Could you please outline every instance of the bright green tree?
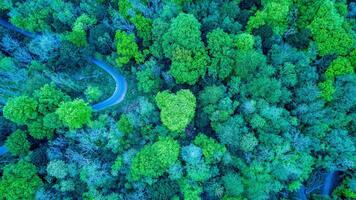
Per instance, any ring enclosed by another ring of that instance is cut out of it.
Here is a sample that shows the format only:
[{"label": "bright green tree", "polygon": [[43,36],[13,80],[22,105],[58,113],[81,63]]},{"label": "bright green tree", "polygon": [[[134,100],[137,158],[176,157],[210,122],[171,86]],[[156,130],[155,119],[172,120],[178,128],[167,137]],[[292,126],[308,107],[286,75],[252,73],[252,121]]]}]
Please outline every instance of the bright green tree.
[{"label": "bright green tree", "polygon": [[132,8],[131,2],[130,4],[129,0],[118,0],[118,6],[119,12],[122,16],[126,18],[127,16],[128,18],[129,10],[130,9]]},{"label": "bright green tree", "polygon": [[348,26],[343,17],[341,17],[337,11],[333,2],[329,0],[325,0],[321,5],[317,11],[314,18],[309,27],[311,29],[312,35],[317,45],[320,55],[323,56],[331,54],[345,55],[354,47],[355,41],[349,31],[344,28]]},{"label": "bright green tree", "polygon": [[208,164],[210,163],[214,163],[220,161],[223,155],[225,154],[226,150],[225,146],[216,141],[215,139],[211,138],[210,138],[204,134],[200,133],[194,140],[194,144],[198,146],[202,149],[205,160]]},{"label": "bright green tree", "polygon": [[334,79],[338,76],[344,75],[346,74],[350,74],[354,73],[354,70],[352,65],[349,59],[344,57],[339,57],[333,61],[327,69],[325,73],[327,79]]},{"label": "bright green tree", "polygon": [[207,34],[208,44],[209,53],[211,57],[211,63],[208,68],[209,74],[219,78],[223,80],[228,77],[231,73],[234,67],[235,61],[234,62],[235,56],[235,51],[232,37],[221,29],[216,29],[211,32]]},{"label": "bright green tree", "polygon": [[206,72],[206,69],[209,59],[203,43],[201,40],[201,34],[200,29],[201,25],[198,21],[193,15],[181,13],[177,17],[173,19],[167,32],[163,36],[163,41],[162,45],[165,56],[172,61],[170,72],[175,79],[177,83],[186,83],[192,85],[196,83],[200,77],[204,76]]},{"label": "bright green tree", "polygon": [[137,180],[143,177],[155,178],[160,176],[171,166],[177,161],[179,153],[180,148],[179,143],[171,138],[162,138],[156,142],[151,145],[147,145],[142,148],[135,156],[132,161],[130,172],[131,176],[132,176],[133,180]]},{"label": "bright green tree", "polygon": [[72,31],[66,34],[65,37],[66,39],[74,44],[79,47],[83,47],[83,46],[87,45],[87,35],[86,31],[89,27],[93,25],[97,22],[96,18],[90,16],[86,14],[83,14],[79,16],[74,23],[72,29]]},{"label": "bright green tree", "polygon": [[322,98],[327,101],[331,101],[333,99],[333,95],[335,92],[336,91],[333,80],[328,79],[324,81],[320,83],[319,82],[319,87],[322,93],[321,94]]},{"label": "bright green tree", "polygon": [[201,200],[201,195],[203,192],[203,188],[198,184],[194,182],[191,182],[187,179],[182,179],[179,183],[181,191],[183,194],[184,200]]},{"label": "bright green tree", "polygon": [[128,63],[131,59],[135,59],[136,63],[141,63],[145,60],[144,59],[143,55],[139,51],[137,43],[135,41],[135,35],[133,34],[129,34],[120,30],[116,32],[115,38],[117,50],[118,58],[116,59],[116,63],[120,66],[122,66]]},{"label": "bright green tree", "polygon": [[91,118],[92,109],[87,103],[80,99],[79,99],[69,102],[62,103],[56,111],[56,113],[61,121],[63,121],[64,125],[65,125],[71,129],[74,129],[81,128],[86,124],[90,122]]},{"label": "bright green tree", "polygon": [[155,98],[157,104],[161,111],[160,115],[162,123],[169,129],[172,131],[182,132],[191,121],[195,114],[196,103],[196,99],[190,90],[183,89],[179,91],[175,94],[173,94],[168,91],[159,92]]},{"label": "bright green tree", "polygon": [[58,107],[60,103],[67,101],[71,98],[57,88],[56,88],[54,84],[46,84],[38,90],[36,90],[33,94],[34,98],[37,100],[38,104],[38,111],[43,114],[46,114],[54,112]]},{"label": "bright green tree", "polygon": [[133,131],[133,126],[130,121],[128,117],[126,116],[128,115],[122,114],[120,117],[120,118],[116,125],[118,130],[124,134],[126,135],[132,133]]},{"label": "bright green tree", "polygon": [[18,163],[12,164],[7,165],[4,167],[3,174],[0,181],[0,199],[12,200],[27,199],[35,199],[35,194],[37,190],[42,184],[41,178],[37,175],[37,171],[36,167],[32,164],[28,162],[24,161],[19,161]]},{"label": "bright green tree", "polygon": [[250,18],[247,25],[247,30],[250,32],[254,29],[266,24],[273,26],[274,32],[281,34],[285,32],[288,26],[288,15],[293,3],[293,0],[264,0],[262,1],[263,7],[263,9],[256,12],[255,16],[250,17]]},{"label": "bright green tree", "polygon": [[152,24],[152,20],[143,16],[139,14],[131,18],[130,21],[135,25],[137,32],[137,36],[143,40],[143,45],[145,46],[149,46],[150,44],[151,38]]},{"label": "bright green tree", "polygon": [[29,120],[35,119],[38,115],[37,110],[38,103],[33,98],[26,96],[21,96],[13,98],[12,98],[8,100],[7,104],[5,105],[3,109],[3,113],[4,117],[20,125],[22,125],[29,122]]},{"label": "bright green tree", "polygon": [[236,41],[236,45],[239,50],[252,50],[254,46],[255,40],[253,35],[246,33],[242,33],[238,35],[237,36]]},{"label": "bright green tree", "polygon": [[7,138],[5,142],[5,145],[8,149],[11,154],[17,156],[21,156],[25,155],[29,152],[31,144],[30,143],[27,139],[27,134],[20,130],[17,130],[14,132],[9,136]]},{"label": "bright green tree", "polygon": [[54,135],[54,130],[45,126],[42,118],[38,118],[37,120],[32,122],[33,123],[28,124],[28,130],[30,135],[34,138],[40,140],[47,138],[48,139],[52,139]]}]

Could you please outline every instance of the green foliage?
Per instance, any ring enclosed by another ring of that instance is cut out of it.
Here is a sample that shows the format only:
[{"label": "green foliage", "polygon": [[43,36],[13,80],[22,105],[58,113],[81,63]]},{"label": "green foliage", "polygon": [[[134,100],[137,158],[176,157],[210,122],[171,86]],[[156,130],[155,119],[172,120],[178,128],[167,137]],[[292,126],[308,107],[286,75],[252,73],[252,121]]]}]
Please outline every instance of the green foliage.
[{"label": "green foliage", "polygon": [[209,53],[211,57],[211,64],[208,68],[209,74],[215,77],[219,77],[220,79],[224,79],[228,77],[231,73],[234,67],[235,61],[234,62],[235,56],[235,51],[234,49],[233,40],[230,35],[226,33],[221,29],[216,29],[211,32],[207,34],[208,44]]},{"label": "green foliage", "polygon": [[195,114],[196,103],[196,99],[190,90],[181,90],[174,94],[173,94],[168,91],[159,92],[155,97],[157,105],[161,111],[160,115],[162,123],[169,129],[173,131],[183,132],[184,130],[193,118]]},{"label": "green foliage", "polygon": [[111,173],[114,175],[118,175],[118,171],[123,167],[123,158],[119,156],[118,156],[113,164],[111,168]]},{"label": "green foliage", "polygon": [[[262,69],[266,68],[266,57],[262,54],[258,52],[254,51],[239,51],[237,55],[236,56],[236,61],[235,74],[243,81],[251,80],[252,77],[256,75],[256,72],[262,71]],[[265,75],[267,74],[262,74]]]},{"label": "green foliage", "polygon": [[118,4],[119,12],[122,16],[127,17],[128,17],[129,8],[130,10],[132,7],[131,2],[130,4],[129,0],[118,0]]},{"label": "green foliage", "polygon": [[328,68],[325,73],[327,79],[334,79],[338,76],[344,75],[346,74],[350,74],[354,73],[354,70],[349,59],[344,57],[339,57],[333,61]]},{"label": "green foliage", "polygon": [[255,40],[253,35],[246,33],[242,33],[238,35],[237,36],[236,41],[236,45],[239,50],[252,50],[254,47]]},{"label": "green foliage", "polygon": [[41,178],[37,175],[37,171],[36,167],[32,164],[28,162],[24,161],[20,161],[14,164],[5,165],[4,169],[3,174],[0,181],[0,195],[1,199],[13,200],[24,199],[34,199],[35,194],[37,190],[42,184]]},{"label": "green foliage", "polygon": [[247,26],[247,30],[250,32],[254,29],[266,24],[271,25],[276,33],[282,34],[286,31],[288,23],[288,17],[289,11],[291,8],[293,1],[291,0],[285,0],[281,1],[277,0],[264,0],[266,1],[262,1],[263,6],[263,10],[260,10],[256,12],[255,16],[252,16],[249,20]]},{"label": "green foliage", "polygon": [[331,54],[346,55],[354,46],[354,41],[349,31],[344,28],[346,23],[342,17],[338,14],[332,1],[326,0],[320,6],[316,13],[314,18],[309,27],[310,27],[313,37],[318,47],[319,53],[322,57],[323,56]]},{"label": "green foliage", "polygon": [[65,126],[69,127],[71,129],[76,129],[81,128],[86,124],[90,122],[91,118],[92,109],[87,103],[80,99],[79,99],[69,102],[61,103],[59,107],[56,111],[56,113],[61,121],[63,122]]},{"label": "green foliage", "polygon": [[133,126],[130,121],[127,115],[123,114],[124,115],[121,115],[119,120],[116,125],[118,130],[124,134],[127,135],[133,132]]},{"label": "green foliage", "polygon": [[86,31],[90,26],[94,25],[97,21],[96,19],[86,14],[83,14],[79,16],[74,23],[72,29],[73,30],[65,35],[65,39],[66,39],[74,44],[79,47],[82,47],[87,45],[87,36]]},{"label": "green foliage", "polygon": [[294,86],[296,85],[298,80],[297,75],[296,68],[295,70],[295,65],[294,65],[290,63],[285,63],[282,67],[280,71],[282,85],[289,86]]},{"label": "green foliage", "polygon": [[156,142],[151,145],[147,145],[142,148],[135,156],[132,161],[130,171],[131,177],[132,175],[133,180],[137,180],[143,177],[156,178],[160,176],[171,166],[175,163],[178,158],[179,152],[180,147],[178,142],[170,138],[162,138]]},{"label": "green foliage", "polygon": [[182,193],[185,200],[201,200],[201,194],[203,191],[202,187],[196,184],[188,182],[186,179],[183,179],[180,183],[180,188]]},{"label": "green foliage", "polygon": [[54,177],[58,179],[64,179],[68,174],[68,168],[65,162],[61,160],[53,160],[49,162],[47,166],[47,172],[49,175]]},{"label": "green foliage", "polygon": [[208,180],[212,175],[212,171],[209,165],[208,165],[204,162],[200,162],[193,165],[190,165],[190,164],[186,167],[187,173],[187,177],[192,180],[195,181],[200,182],[204,182]]},{"label": "green foliage", "polygon": [[[9,26],[2,20],[0,48],[0,131],[0,140],[12,156],[4,155],[0,170],[0,199],[59,199],[112,200],[133,199],[192,200],[209,199],[240,200],[291,199],[307,190],[309,198],[321,198],[314,186],[319,175],[328,170],[342,171],[342,183],[329,197],[336,199],[355,199],[356,182],[354,177],[355,149],[354,134],[356,130],[355,115],[356,78],[355,21],[355,3],[345,0],[162,0],[75,0],[71,1],[27,0],[2,0],[0,4],[3,18],[18,27]],[[90,104],[101,100],[102,95],[109,96],[113,80],[105,74],[93,73],[89,58],[94,57],[119,67],[128,84],[126,98],[117,107],[93,112]],[[73,99],[84,95],[85,100]],[[38,176],[34,165],[39,167]],[[46,182],[42,188],[42,179]]]},{"label": "green foliage", "polygon": [[[225,97],[226,95],[226,89],[227,88],[222,85],[218,86],[214,85],[210,86],[206,86],[201,92],[199,96],[200,105],[204,106],[203,107],[203,112],[207,114],[211,122],[212,127],[215,128],[217,124],[225,121],[229,119],[229,117],[233,114],[239,103],[236,101],[232,101],[230,97]],[[235,81],[235,78],[230,80]],[[236,89],[238,88],[233,88]]]},{"label": "green foliage", "polygon": [[11,7],[12,9],[13,4],[12,6],[12,1],[10,0],[4,0],[0,2],[0,9],[1,11],[10,9]]},{"label": "green foliage", "polygon": [[208,57],[203,43],[201,40],[200,24],[194,16],[190,14],[186,14],[180,13],[177,17],[173,19],[167,32],[163,36],[163,41],[162,45],[165,56],[172,61],[170,72],[175,79],[177,83],[186,83],[192,85],[196,83],[200,77],[204,76],[206,71],[206,66],[207,66],[209,57]]},{"label": "green foliage", "polygon": [[99,87],[93,86],[88,86],[86,90],[85,91],[86,98],[87,98],[89,102],[94,102],[99,100],[103,93],[102,92]]},{"label": "green foliage", "polygon": [[279,182],[275,181],[269,173],[269,169],[265,167],[263,167],[261,163],[253,163],[251,166],[244,168],[242,173],[243,173],[242,181],[244,188],[244,192],[247,198],[250,199],[262,200],[270,198],[269,197],[269,193],[273,191],[278,192],[281,188],[281,186]]},{"label": "green foliage", "polygon": [[242,140],[240,142],[240,149],[245,152],[253,151],[254,148],[258,145],[258,141],[256,137],[253,134],[249,133],[247,134],[246,134],[242,136]]},{"label": "green foliage", "polygon": [[215,140],[206,136],[207,135],[205,135],[201,133],[194,139],[194,144],[202,148],[203,154],[206,162],[208,163],[212,163],[219,162],[226,151],[226,150],[225,146],[219,143]]},{"label": "green foliage", "polygon": [[174,199],[172,198],[179,190],[179,185],[175,182],[168,179],[162,179],[157,182],[150,187],[149,186],[150,191],[149,189],[151,195],[149,196],[153,199],[157,200],[161,200]]},{"label": "green foliage", "polygon": [[64,36],[66,40],[70,41],[70,42],[79,47],[82,47],[87,45],[86,34],[85,30],[79,29],[77,31],[77,29],[68,33]]},{"label": "green foliage", "polygon": [[299,1],[295,1],[295,5],[298,10],[298,14],[299,14],[297,21],[297,24],[299,28],[304,28],[308,26],[313,20],[320,6],[326,0],[297,0]]},{"label": "green foliage", "polygon": [[149,61],[148,61],[144,64],[144,68],[140,71],[137,72],[138,89],[146,93],[157,93],[160,87],[162,81],[161,80],[159,76],[159,74],[154,72],[157,63],[155,61],[151,60]]},{"label": "green foliage", "polygon": [[5,142],[5,145],[8,149],[11,154],[15,156],[23,156],[27,154],[30,150],[30,146],[31,146],[30,142],[27,139],[27,134],[20,130],[17,130],[14,132],[9,136],[7,138]]},{"label": "green foliage", "polygon": [[337,198],[344,199],[355,199],[356,197],[356,188],[355,186],[356,180],[354,176],[353,177],[344,179],[344,180],[341,185],[334,190],[333,195],[334,198],[339,197]]},{"label": "green foliage", "polygon": [[54,112],[55,113],[50,113],[45,115],[43,118],[43,126],[49,129],[55,129],[63,127],[63,125],[57,114]]},{"label": "green foliage", "polygon": [[136,63],[141,63],[145,60],[144,59],[143,55],[139,51],[137,43],[135,42],[135,38],[134,34],[128,34],[122,31],[117,31],[115,37],[117,51],[118,57],[115,62],[120,66],[122,66],[128,63],[131,59],[135,59]]},{"label": "green foliage", "polygon": [[226,191],[227,195],[232,196],[236,196],[240,195],[243,191],[244,190],[243,185],[241,181],[241,177],[238,174],[234,173],[229,173],[225,175],[224,175],[222,179],[223,183],[224,183],[224,187]]},{"label": "green foliage", "polygon": [[7,104],[5,105],[3,109],[3,113],[4,117],[20,125],[22,125],[27,123],[31,120],[36,118],[38,114],[37,111],[38,103],[33,98],[26,96],[21,96],[13,98],[12,98],[8,100]]},{"label": "green foliage", "polygon": [[16,8],[12,10],[10,20],[11,23],[17,26],[25,29],[29,31],[43,31],[50,30],[50,26],[48,25],[46,20],[47,20],[51,13],[51,10],[49,6],[43,3],[33,2],[21,2],[23,3],[18,2],[16,5]]},{"label": "green foliage", "polygon": [[37,100],[38,104],[38,111],[44,115],[50,113],[54,112],[58,107],[60,103],[65,102],[70,100],[70,97],[65,94],[61,91],[56,88],[54,84],[46,84],[38,90],[37,90],[33,93],[33,97]]},{"label": "green foliage", "polygon": [[145,46],[149,46],[151,39],[152,24],[152,20],[141,15],[136,15],[129,20],[135,25],[137,32],[137,36],[143,40],[143,45]]},{"label": "green foliage", "polygon": [[328,79],[323,82],[319,83],[319,87],[322,93],[321,94],[322,98],[327,101],[331,101],[333,99],[333,95],[335,92],[335,87],[333,81],[333,80]]},{"label": "green foliage", "polygon": [[47,138],[48,139],[52,139],[54,135],[54,130],[50,128],[44,126],[44,123],[42,118],[40,118],[35,121],[29,124],[28,127],[29,134],[34,138],[39,140]]}]

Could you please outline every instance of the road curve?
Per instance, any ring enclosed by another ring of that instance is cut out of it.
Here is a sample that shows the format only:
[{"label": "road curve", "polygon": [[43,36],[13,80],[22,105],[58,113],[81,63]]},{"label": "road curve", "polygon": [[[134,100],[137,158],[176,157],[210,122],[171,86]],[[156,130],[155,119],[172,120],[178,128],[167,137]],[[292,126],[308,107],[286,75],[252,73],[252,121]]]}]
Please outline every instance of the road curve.
[{"label": "road curve", "polygon": [[6,20],[0,19],[0,25],[8,29],[19,33],[23,35],[28,37],[33,38],[37,37],[40,34],[36,33],[29,32],[27,31],[17,27],[10,23]]},{"label": "road curve", "polygon": [[[92,106],[93,111],[99,111],[105,109],[109,107],[117,104],[124,100],[127,90],[127,82],[124,76],[123,76],[113,67],[108,65],[102,61],[99,60],[92,57],[87,57],[87,61],[97,66],[107,72],[114,80],[116,84],[115,90],[113,94],[108,98],[100,102],[93,105]],[[17,27],[10,23],[6,20],[0,19],[0,25],[8,29],[19,33],[25,36],[32,38],[34,38],[42,35],[39,33],[32,33]]]},{"label": "road curve", "polygon": [[90,56],[87,60],[92,63],[99,67],[111,75],[114,80],[116,84],[115,90],[111,97],[107,98],[107,99],[93,105],[92,106],[93,111],[99,111],[111,106],[115,105],[123,101],[127,91],[127,82],[124,76],[123,76],[114,68],[101,61],[91,57]]}]

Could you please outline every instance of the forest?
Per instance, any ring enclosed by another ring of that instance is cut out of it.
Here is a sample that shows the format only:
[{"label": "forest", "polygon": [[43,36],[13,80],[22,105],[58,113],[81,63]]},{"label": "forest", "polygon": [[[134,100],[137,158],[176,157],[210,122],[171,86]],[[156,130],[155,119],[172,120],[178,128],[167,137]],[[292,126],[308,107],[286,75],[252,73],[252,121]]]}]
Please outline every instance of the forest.
[{"label": "forest", "polygon": [[351,200],[356,199],[356,3],[352,0],[0,0],[0,200]]}]

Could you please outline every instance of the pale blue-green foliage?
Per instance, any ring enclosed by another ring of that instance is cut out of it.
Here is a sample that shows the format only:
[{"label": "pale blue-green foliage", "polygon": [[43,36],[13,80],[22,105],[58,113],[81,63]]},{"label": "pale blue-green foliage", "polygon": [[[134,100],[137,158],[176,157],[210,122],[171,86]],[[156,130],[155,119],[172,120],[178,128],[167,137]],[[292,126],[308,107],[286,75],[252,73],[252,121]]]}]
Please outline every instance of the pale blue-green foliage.
[{"label": "pale blue-green foliage", "polygon": [[158,122],[159,120],[159,113],[157,109],[150,99],[149,99],[145,97],[139,97],[138,100],[138,106],[134,108],[131,112],[127,114],[134,127],[139,127],[152,123]]},{"label": "pale blue-green foliage", "polygon": [[356,93],[356,86],[355,88],[356,82],[356,75],[354,74],[349,74],[349,75],[338,77],[336,81],[335,88],[336,86],[335,99],[335,104],[334,109],[336,109],[339,111],[345,111],[347,112],[351,110],[356,104],[356,97],[355,99]]},{"label": "pale blue-green foliage", "polygon": [[58,185],[58,189],[62,192],[70,192],[75,190],[75,186],[76,186],[75,182],[71,179],[67,179],[69,180],[62,180]]},{"label": "pale blue-green foliage", "polygon": [[251,114],[255,112],[256,108],[256,102],[253,100],[248,100],[244,101],[241,105],[241,108],[243,112],[247,114]]},{"label": "pale blue-green foliage", "polygon": [[237,141],[241,140],[242,135],[247,133],[248,132],[248,128],[246,127],[246,123],[242,117],[240,116],[234,116],[225,122],[218,125],[217,126],[216,130],[219,139],[222,144],[225,144],[232,148],[232,150],[236,150],[237,149],[239,145]]},{"label": "pale blue-green foliage", "polygon": [[205,191],[207,194],[209,199],[221,199],[223,196],[225,192],[225,189],[221,182],[217,182],[219,181],[216,179],[212,179],[208,181],[206,187],[205,186]]},{"label": "pale blue-green foliage", "polygon": [[106,187],[112,184],[113,184],[113,178],[110,174],[111,165],[107,164],[102,164],[93,162],[83,166],[84,167],[80,169],[80,180],[87,184],[88,188],[92,188],[94,189],[100,187]]},{"label": "pale blue-green foliage", "polygon": [[244,190],[243,185],[241,179],[241,178],[237,173],[231,172],[222,177],[223,184],[227,194],[230,196],[236,196],[240,195],[243,191]]},{"label": "pale blue-green foliage", "polygon": [[181,149],[181,155],[183,160],[189,164],[194,164],[200,162],[201,162],[202,156],[202,149],[198,147],[193,144],[189,144],[191,145],[186,146]]},{"label": "pale blue-green foliage", "polygon": [[28,45],[29,51],[33,54],[39,57],[37,58],[42,61],[46,61],[58,55],[58,51],[57,51],[60,46],[60,41],[58,37],[58,36],[50,34],[44,34],[32,40]]},{"label": "pale blue-green foliage", "polygon": [[0,56],[0,94],[1,92],[0,99],[0,103],[4,105],[8,98],[12,97],[19,96],[23,90],[25,85],[20,83],[22,83],[28,78],[26,70],[17,66],[12,58],[8,57],[5,57],[1,58]]},{"label": "pale blue-green foliage", "polygon": [[26,48],[20,48],[16,50],[13,54],[14,58],[20,62],[22,64],[28,64],[32,62],[33,61],[33,57],[28,51]]},{"label": "pale blue-green foliage", "polygon": [[61,160],[53,160],[52,162],[51,160],[47,166],[47,172],[49,175],[59,179],[61,179],[65,178],[68,174],[68,170],[67,166],[65,162]]},{"label": "pale blue-green foliage", "polygon": [[268,129],[272,130],[281,131],[287,131],[290,125],[289,121],[291,117],[289,116],[289,112],[282,108],[275,106],[271,105],[264,101],[260,101],[258,102],[259,112],[260,116],[264,118],[269,124]]},{"label": "pale blue-green foliage", "polygon": [[7,34],[3,36],[1,40],[1,48],[5,51],[10,53],[15,51],[16,49],[20,48],[20,42],[14,38]]},{"label": "pale blue-green foliage", "polygon": [[203,182],[211,178],[213,172],[214,172],[209,165],[208,165],[204,162],[203,161],[196,163],[192,164],[188,164],[186,167],[188,177],[192,180],[197,181]]},{"label": "pale blue-green foliage", "polygon": [[325,158],[325,167],[335,170],[335,169],[344,170],[351,169],[355,167],[356,159],[354,155],[356,148],[354,142],[352,141],[350,133],[346,130],[336,129],[337,130],[332,130],[329,134],[327,139],[327,143],[326,152],[329,156]]},{"label": "pale blue-green foliage", "polygon": [[179,180],[183,175],[183,168],[181,164],[180,163],[176,163],[172,165],[168,170],[169,178],[172,180]]}]

